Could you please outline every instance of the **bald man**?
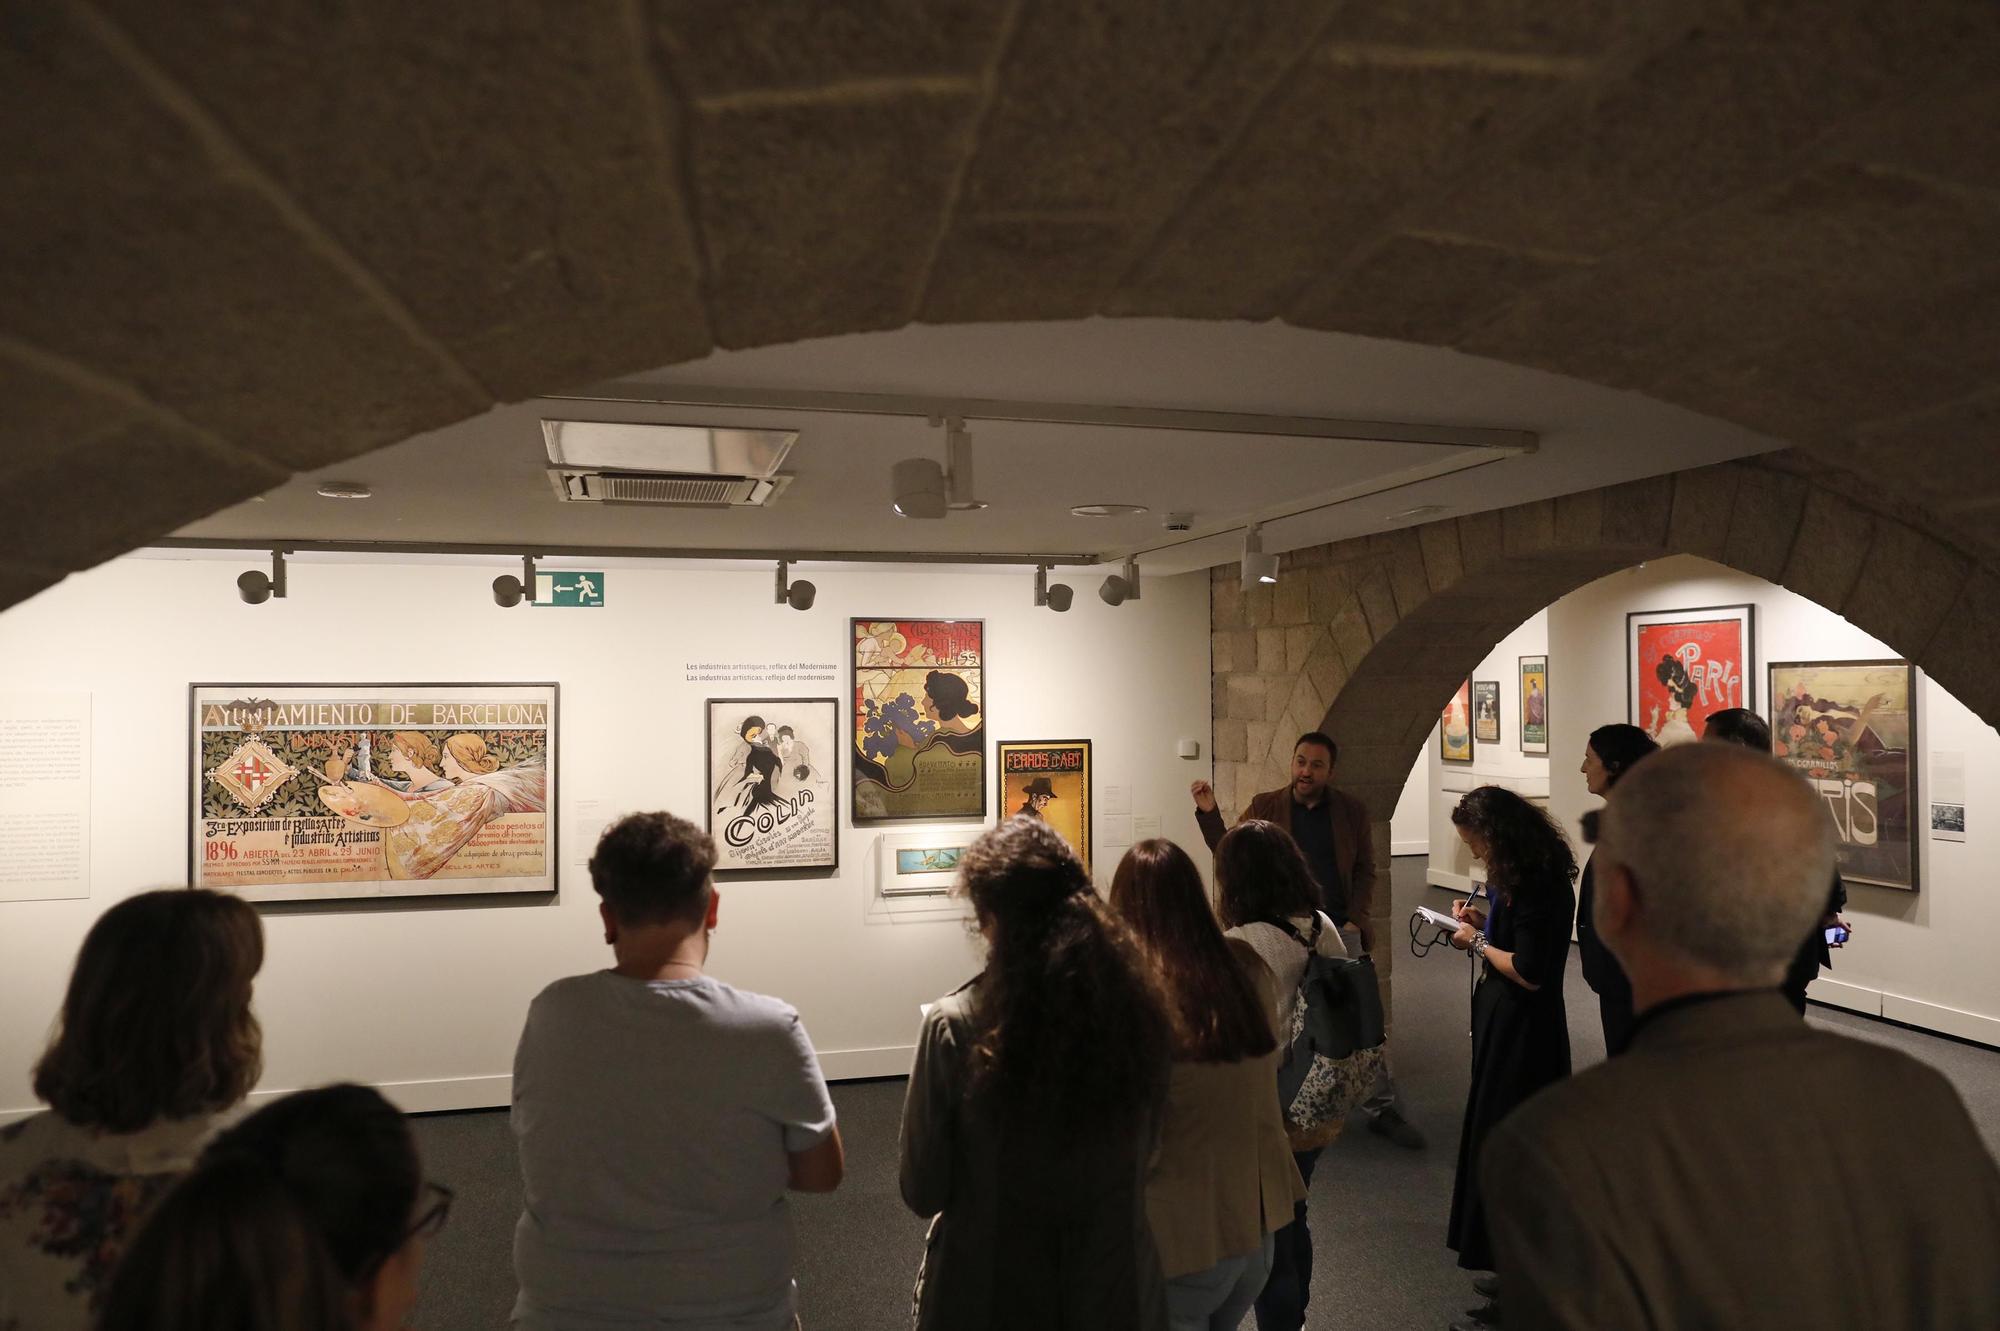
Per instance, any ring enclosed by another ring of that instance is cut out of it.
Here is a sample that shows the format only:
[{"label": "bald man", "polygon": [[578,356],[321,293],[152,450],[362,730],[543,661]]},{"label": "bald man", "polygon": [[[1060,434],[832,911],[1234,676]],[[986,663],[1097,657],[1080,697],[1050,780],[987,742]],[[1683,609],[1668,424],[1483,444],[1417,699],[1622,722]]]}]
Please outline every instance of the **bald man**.
[{"label": "bald man", "polygon": [[1634,768],[1612,791],[1598,848],[1596,928],[1631,980],[1638,1018],[1628,1053],[1534,1097],[1491,1134],[1484,1173],[1508,1329],[1527,1328],[1811,1328],[1816,1331],[2000,1327],[2000,1173],[1950,1084],[1937,1071],[1897,1051],[1806,1026],[1777,989],[1800,937],[1823,910],[1835,850],[1827,817],[1803,781],[1770,757],[1728,745],[1671,747]]}]

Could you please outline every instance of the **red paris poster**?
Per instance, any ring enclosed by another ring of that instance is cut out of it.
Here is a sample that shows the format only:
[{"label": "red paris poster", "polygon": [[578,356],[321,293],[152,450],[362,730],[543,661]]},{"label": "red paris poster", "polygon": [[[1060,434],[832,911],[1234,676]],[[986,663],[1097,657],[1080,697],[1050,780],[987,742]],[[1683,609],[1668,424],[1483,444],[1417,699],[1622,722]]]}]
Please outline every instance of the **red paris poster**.
[{"label": "red paris poster", "polygon": [[1755,706],[1752,661],[1754,646],[1754,606],[1743,605],[1683,610],[1628,613],[1628,719],[1663,745],[1698,740],[1707,717],[1723,709]]}]

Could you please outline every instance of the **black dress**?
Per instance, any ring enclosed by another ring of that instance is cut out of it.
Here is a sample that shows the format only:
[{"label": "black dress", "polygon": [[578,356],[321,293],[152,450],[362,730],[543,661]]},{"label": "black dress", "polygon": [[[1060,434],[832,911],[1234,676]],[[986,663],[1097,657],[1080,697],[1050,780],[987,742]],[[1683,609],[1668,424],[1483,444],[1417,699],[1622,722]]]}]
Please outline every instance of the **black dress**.
[{"label": "black dress", "polygon": [[1459,1254],[1458,1265],[1471,1270],[1493,1270],[1494,1256],[1479,1185],[1480,1151],[1489,1132],[1533,1093],[1570,1075],[1571,1065],[1563,984],[1576,894],[1567,879],[1543,888],[1541,899],[1518,904],[1496,899],[1485,931],[1493,947],[1512,953],[1517,973],[1540,987],[1531,992],[1485,965],[1472,1001],[1472,1068],[1448,1229],[1447,1244]]},{"label": "black dress", "polygon": [[1598,997],[1607,1058],[1621,1054],[1629,1042],[1635,1019],[1631,986],[1619,962],[1603,943],[1594,926],[1594,855],[1584,866],[1578,890],[1576,924],[1576,943],[1583,978]]}]

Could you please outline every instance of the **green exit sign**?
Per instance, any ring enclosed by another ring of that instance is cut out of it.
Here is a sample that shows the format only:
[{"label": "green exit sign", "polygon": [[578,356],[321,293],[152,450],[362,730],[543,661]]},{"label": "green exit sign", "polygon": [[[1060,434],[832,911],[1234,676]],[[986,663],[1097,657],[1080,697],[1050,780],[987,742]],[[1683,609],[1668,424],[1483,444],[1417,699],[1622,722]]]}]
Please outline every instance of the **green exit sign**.
[{"label": "green exit sign", "polygon": [[563,571],[561,572],[537,572],[534,605],[542,606],[602,608],[605,603],[605,574],[601,572]]}]

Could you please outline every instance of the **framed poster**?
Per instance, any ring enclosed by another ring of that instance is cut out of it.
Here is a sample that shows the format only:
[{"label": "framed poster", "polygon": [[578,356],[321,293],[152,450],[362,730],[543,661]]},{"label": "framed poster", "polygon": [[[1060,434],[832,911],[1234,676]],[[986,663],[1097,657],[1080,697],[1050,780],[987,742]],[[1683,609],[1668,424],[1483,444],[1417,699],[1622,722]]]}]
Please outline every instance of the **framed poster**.
[{"label": "framed poster", "polygon": [[882,834],[878,839],[878,870],[879,894],[888,898],[947,895],[956,880],[959,862],[968,847],[986,830],[983,826]]},{"label": "framed poster", "polygon": [[830,869],[838,867],[838,698],[710,698],[706,704],[708,791],[707,829],[717,848],[716,871]]},{"label": "framed poster", "polygon": [[1092,812],[1091,801],[1090,742],[1085,740],[999,742],[996,749],[1000,770],[1000,816],[1037,816],[1050,824],[1075,849],[1087,873],[1091,870],[1090,836]]},{"label": "framed poster", "polygon": [[1718,710],[1756,707],[1753,668],[1755,607],[1745,605],[1628,613],[1628,722],[1640,726],[1661,746],[1699,740],[1707,716]]},{"label": "framed poster", "polygon": [[1496,743],[1500,741],[1501,721],[1500,717],[1501,705],[1500,684],[1496,681],[1477,681],[1472,684],[1472,700],[1475,738],[1478,743]]},{"label": "framed poster", "polygon": [[1903,659],[1840,662],[1775,662],[1768,665],[1774,754],[1801,772],[1826,802],[1838,835],[1838,865],[1845,880],[1914,892],[1918,877],[1917,829],[1918,819],[1914,668]]},{"label": "framed poster", "polygon": [[1549,751],[1549,729],[1548,660],[1546,655],[1518,657],[1520,680],[1520,748],[1523,755],[1546,755]]},{"label": "framed poster", "polygon": [[1441,715],[1440,733],[1440,755],[1442,760],[1449,763],[1471,763],[1474,755],[1474,739],[1471,726],[1471,689],[1470,680],[1461,683]]},{"label": "framed poster", "polygon": [[372,684],[284,685],[196,683],[190,686],[190,884],[236,893],[255,902],[483,893],[550,892],[556,889],[555,757],[559,735],[557,684]]},{"label": "framed poster", "polygon": [[856,821],[924,817],[984,817],[986,813],[984,675],[985,653],[982,620],[884,620],[856,618],[850,622],[853,675],[852,815]]}]

